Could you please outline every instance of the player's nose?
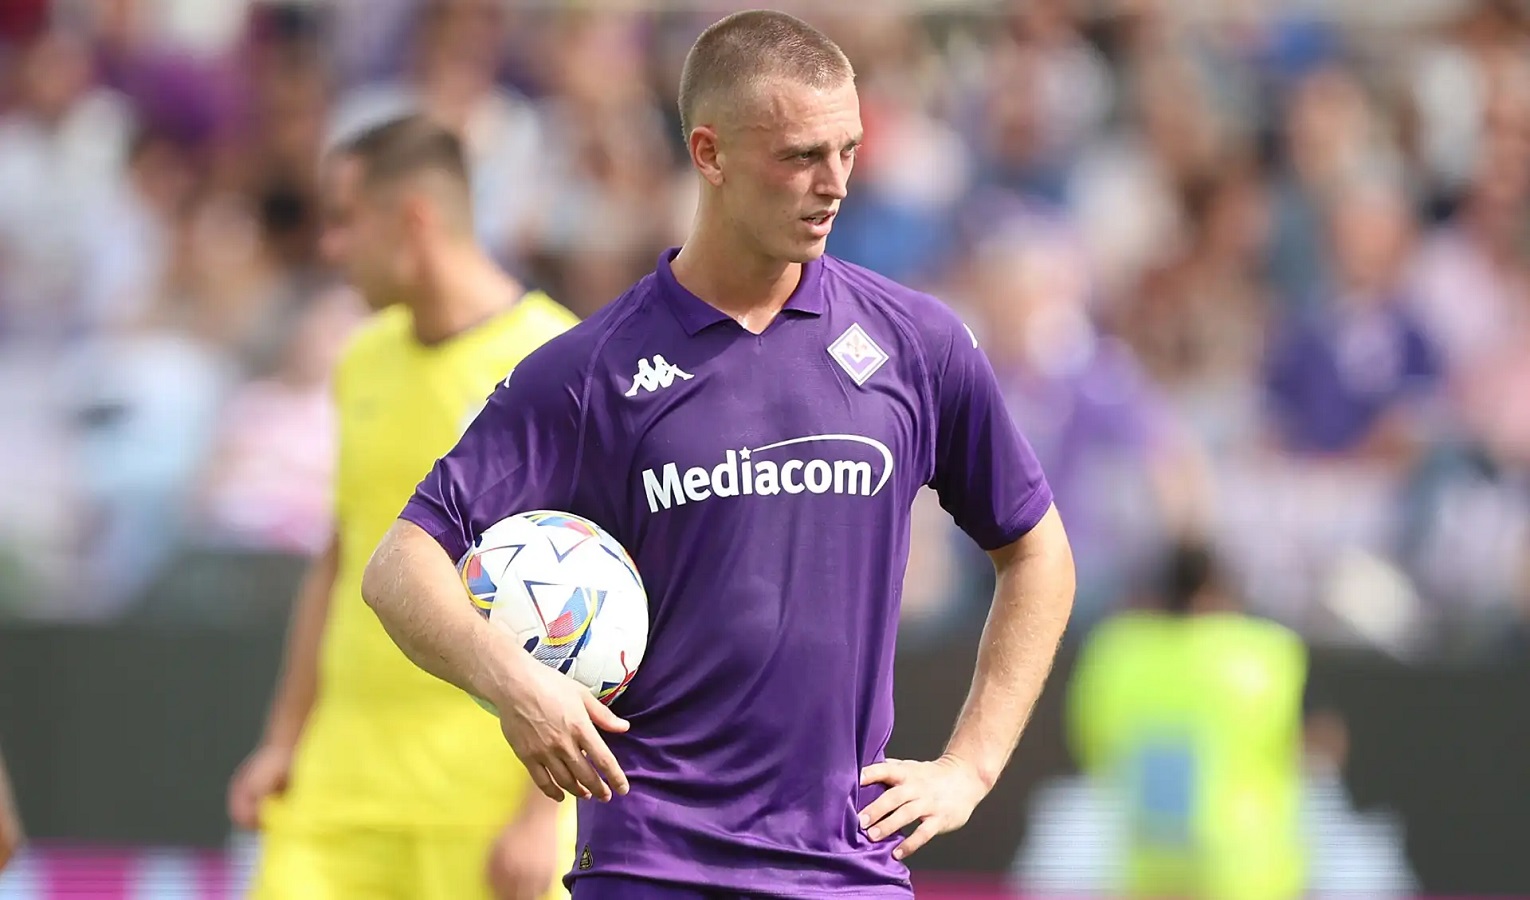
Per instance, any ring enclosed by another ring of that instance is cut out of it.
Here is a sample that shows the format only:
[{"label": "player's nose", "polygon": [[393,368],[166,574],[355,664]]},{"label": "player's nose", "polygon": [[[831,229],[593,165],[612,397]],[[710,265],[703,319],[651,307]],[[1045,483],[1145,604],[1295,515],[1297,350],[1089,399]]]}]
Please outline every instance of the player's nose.
[{"label": "player's nose", "polygon": [[848,183],[851,167],[850,162],[843,160],[830,160],[825,168],[816,192],[822,197],[835,200],[840,200],[846,198],[848,191]]},{"label": "player's nose", "polygon": [[842,200],[847,196],[847,180],[842,178],[827,179],[820,183],[816,192],[820,198],[837,201]]}]

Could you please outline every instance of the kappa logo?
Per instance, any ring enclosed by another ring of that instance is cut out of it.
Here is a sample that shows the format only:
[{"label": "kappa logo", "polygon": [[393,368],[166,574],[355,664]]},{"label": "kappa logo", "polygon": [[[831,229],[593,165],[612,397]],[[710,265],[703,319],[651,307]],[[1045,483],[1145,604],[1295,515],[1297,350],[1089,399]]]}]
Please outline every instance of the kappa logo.
[{"label": "kappa logo", "polygon": [[661,355],[655,355],[650,359],[640,359],[637,372],[629,389],[625,394],[626,397],[633,397],[641,390],[651,392],[670,387],[676,379],[690,380],[693,376],[670,363]]},{"label": "kappa logo", "polygon": [[870,337],[856,322],[828,346],[828,352],[858,386],[863,385],[890,357]]}]

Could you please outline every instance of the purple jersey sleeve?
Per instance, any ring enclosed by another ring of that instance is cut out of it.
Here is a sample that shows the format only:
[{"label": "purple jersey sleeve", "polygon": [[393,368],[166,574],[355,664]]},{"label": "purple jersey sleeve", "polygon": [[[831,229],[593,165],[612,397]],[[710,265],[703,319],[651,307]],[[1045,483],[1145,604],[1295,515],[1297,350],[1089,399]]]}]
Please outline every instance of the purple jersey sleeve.
[{"label": "purple jersey sleeve", "polygon": [[437,461],[399,516],[421,527],[441,544],[454,561],[460,560],[479,532],[506,516],[535,509],[567,509],[571,503],[578,458],[582,420],[580,380],[544,348],[528,357],[490,396],[487,403],[451,451]]},{"label": "purple jersey sleeve", "polygon": [[1053,496],[1034,451],[1011,417],[991,364],[970,331],[949,310],[941,308],[942,315],[927,316],[924,326],[935,388],[938,422],[935,438],[934,471],[930,484],[957,525],[985,550],[993,550],[1017,540],[1036,525],[1051,506]]}]

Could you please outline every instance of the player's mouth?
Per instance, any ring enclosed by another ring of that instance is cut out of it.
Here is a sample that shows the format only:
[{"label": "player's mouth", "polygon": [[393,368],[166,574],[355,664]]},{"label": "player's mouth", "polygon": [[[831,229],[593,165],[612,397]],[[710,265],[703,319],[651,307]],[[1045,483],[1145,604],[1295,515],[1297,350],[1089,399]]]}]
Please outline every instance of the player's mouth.
[{"label": "player's mouth", "polygon": [[828,235],[832,227],[833,218],[837,215],[837,211],[827,211],[822,213],[803,217],[802,221],[806,224],[815,237],[823,237]]}]

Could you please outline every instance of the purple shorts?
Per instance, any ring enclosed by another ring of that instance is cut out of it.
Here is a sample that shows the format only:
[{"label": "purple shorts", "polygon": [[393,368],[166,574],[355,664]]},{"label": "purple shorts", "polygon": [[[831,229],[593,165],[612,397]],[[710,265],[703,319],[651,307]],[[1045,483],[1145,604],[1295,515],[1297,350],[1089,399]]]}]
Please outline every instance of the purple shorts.
[{"label": "purple shorts", "polygon": [[611,875],[587,875],[575,880],[571,892],[571,900],[747,900],[746,896],[735,893]]}]

